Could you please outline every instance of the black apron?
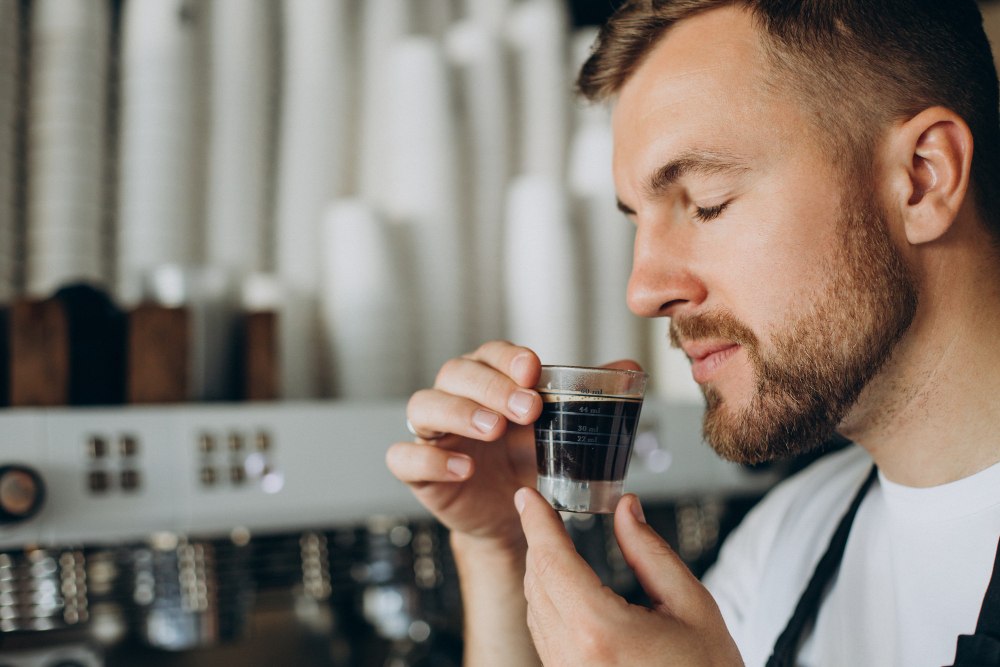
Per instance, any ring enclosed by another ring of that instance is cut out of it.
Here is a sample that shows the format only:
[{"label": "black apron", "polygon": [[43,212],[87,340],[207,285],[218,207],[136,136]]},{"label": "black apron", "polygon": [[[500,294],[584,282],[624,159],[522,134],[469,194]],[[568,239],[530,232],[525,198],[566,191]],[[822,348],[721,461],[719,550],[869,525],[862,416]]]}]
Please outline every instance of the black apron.
[{"label": "black apron", "polygon": [[[874,466],[859,489],[833,535],[826,551],[821,558],[785,629],[779,636],[766,667],[794,667],[796,655],[808,630],[816,620],[822,599],[840,565],[854,518],[867,492],[878,475]],[[987,589],[974,635],[960,635],[958,639],[955,661],[951,667],[1000,667],[1000,539],[991,579]]]}]

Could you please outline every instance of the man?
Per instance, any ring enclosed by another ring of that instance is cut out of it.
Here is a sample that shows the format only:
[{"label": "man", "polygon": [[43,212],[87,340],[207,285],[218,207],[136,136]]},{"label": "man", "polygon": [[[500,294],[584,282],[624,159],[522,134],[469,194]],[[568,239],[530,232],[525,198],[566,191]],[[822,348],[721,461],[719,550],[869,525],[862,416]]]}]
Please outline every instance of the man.
[{"label": "man", "polygon": [[639,316],[671,318],[671,340],[686,352],[706,397],[705,437],[722,456],[742,462],[762,461],[810,450],[837,432],[859,444],[825,458],[771,492],[734,533],[702,586],[646,524],[636,497],[623,497],[615,515],[615,533],[624,554],[653,603],[652,609],[631,606],[607,590],[574,551],[555,513],[530,486],[534,474],[531,424],[541,411],[533,386],[541,363],[531,351],[498,341],[443,366],[433,387],[412,396],[407,415],[418,440],[389,448],[387,465],[451,531],[466,609],[467,663],[476,665],[697,665],[891,665],[1000,664],[1000,599],[984,605],[1000,533],[1000,353],[994,339],[1000,328],[1000,148],[996,72],[973,0],[667,0],[627,2],[604,28],[579,84],[588,98],[613,101],[614,171],[620,206],[637,228],[628,304]]}]

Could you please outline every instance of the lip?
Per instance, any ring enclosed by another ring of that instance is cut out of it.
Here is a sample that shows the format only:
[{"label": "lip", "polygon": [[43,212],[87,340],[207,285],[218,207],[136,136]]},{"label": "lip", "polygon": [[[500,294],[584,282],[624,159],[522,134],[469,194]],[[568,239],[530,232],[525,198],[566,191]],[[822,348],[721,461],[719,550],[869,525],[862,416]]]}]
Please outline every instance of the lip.
[{"label": "lip", "polygon": [[724,363],[738,352],[741,346],[730,341],[701,341],[699,342],[687,342],[682,345],[682,349],[692,362],[692,374],[695,381],[700,384],[710,381]]}]

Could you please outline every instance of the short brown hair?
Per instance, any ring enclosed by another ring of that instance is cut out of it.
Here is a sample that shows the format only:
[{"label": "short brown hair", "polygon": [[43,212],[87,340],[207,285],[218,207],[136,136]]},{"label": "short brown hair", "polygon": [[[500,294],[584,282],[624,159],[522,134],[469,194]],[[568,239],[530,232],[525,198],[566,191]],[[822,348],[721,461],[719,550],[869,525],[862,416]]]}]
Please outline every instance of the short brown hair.
[{"label": "short brown hair", "polygon": [[580,94],[592,101],[606,100],[617,93],[672,24],[714,8],[728,6],[748,9],[761,33],[764,47],[780,83],[791,86],[823,136],[855,160],[866,160],[870,168],[872,145],[890,121],[910,117],[929,107],[939,105],[950,109],[967,121],[975,141],[972,169],[972,190],[979,212],[996,239],[1000,239],[1000,108],[996,70],[979,9],[973,0],[627,0],[601,29],[592,54],[581,70],[577,84]]}]

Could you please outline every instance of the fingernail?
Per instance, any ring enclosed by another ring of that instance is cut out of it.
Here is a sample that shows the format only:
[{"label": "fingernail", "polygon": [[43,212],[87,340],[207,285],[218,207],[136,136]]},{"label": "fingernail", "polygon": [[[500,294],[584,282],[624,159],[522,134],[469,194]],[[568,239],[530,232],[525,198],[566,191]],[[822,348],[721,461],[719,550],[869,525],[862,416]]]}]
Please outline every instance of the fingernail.
[{"label": "fingernail", "polygon": [[528,368],[530,361],[530,355],[527,353],[522,353],[515,358],[512,363],[512,370],[515,377],[516,378],[522,377],[527,374]]},{"label": "fingernail", "polygon": [[523,512],[525,506],[526,498],[526,493],[525,489],[521,488],[515,493],[514,498],[514,502],[516,510],[519,514]]},{"label": "fingernail", "polygon": [[497,424],[499,420],[499,415],[489,411],[481,409],[477,409],[474,413],[472,419],[475,426],[478,430],[485,434],[491,432]]},{"label": "fingernail", "polygon": [[638,497],[636,497],[632,500],[630,508],[633,515],[638,522],[644,524],[646,523],[646,521],[642,507]]},{"label": "fingernail", "polygon": [[458,477],[463,479],[469,475],[472,465],[470,460],[464,457],[451,457],[446,461],[446,466],[449,472]]},{"label": "fingernail", "polygon": [[531,408],[534,402],[534,394],[519,389],[512,394],[508,402],[509,409],[519,417],[525,416]]}]

